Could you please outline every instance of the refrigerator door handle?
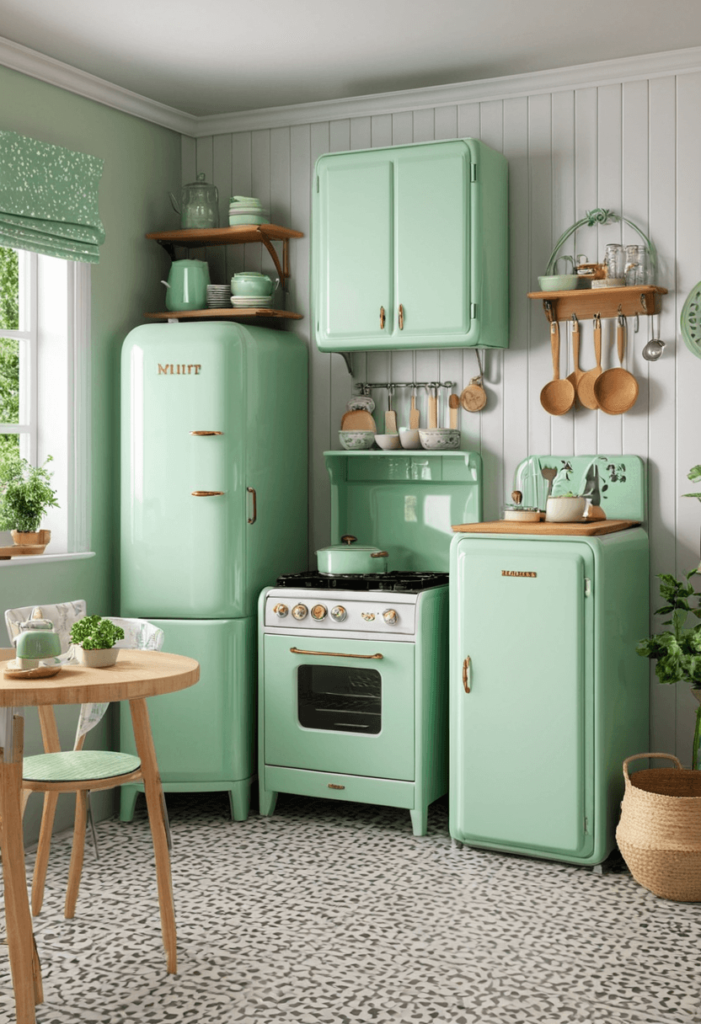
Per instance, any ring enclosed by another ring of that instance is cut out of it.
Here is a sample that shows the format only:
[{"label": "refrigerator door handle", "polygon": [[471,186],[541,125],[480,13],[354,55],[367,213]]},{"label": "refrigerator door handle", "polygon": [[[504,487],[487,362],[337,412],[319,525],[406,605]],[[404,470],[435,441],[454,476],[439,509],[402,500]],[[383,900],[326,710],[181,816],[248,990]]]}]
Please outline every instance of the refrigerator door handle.
[{"label": "refrigerator door handle", "polygon": [[200,497],[217,496],[226,494],[222,491],[195,491],[191,492],[192,496]]},{"label": "refrigerator door handle", "polygon": [[462,671],[462,680],[465,693],[468,694],[471,692],[470,672],[471,659],[469,655],[464,659]]},{"label": "refrigerator door handle", "polygon": [[196,431],[190,431],[190,436],[223,436],[223,431],[205,430],[198,430]]},{"label": "refrigerator door handle", "polygon": [[247,487],[246,489],[248,493],[252,495],[252,516],[247,519],[248,524],[252,525],[256,522],[257,516],[257,499],[256,490],[251,487]]}]

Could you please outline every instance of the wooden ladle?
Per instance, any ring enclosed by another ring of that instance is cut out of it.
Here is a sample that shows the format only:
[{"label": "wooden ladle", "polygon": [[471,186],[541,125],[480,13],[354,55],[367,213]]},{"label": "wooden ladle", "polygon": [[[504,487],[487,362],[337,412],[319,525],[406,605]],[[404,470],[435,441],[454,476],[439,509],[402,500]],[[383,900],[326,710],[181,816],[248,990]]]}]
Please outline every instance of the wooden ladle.
[{"label": "wooden ladle", "polygon": [[577,316],[573,312],[572,317],[572,330],[573,352],[574,370],[567,378],[572,384],[578,398],[579,386],[585,372],[580,369],[579,364],[580,340],[580,325]]},{"label": "wooden ladle", "polygon": [[639,387],[637,380],[631,373],[623,368],[623,361],[625,349],[626,319],[619,312],[617,330],[617,348],[620,367],[608,369],[597,378],[594,387],[594,393],[600,408],[609,415],[619,415],[630,409],[635,403],[638,397]]},{"label": "wooden ladle", "polygon": [[602,347],[602,334],[600,314],[596,313],[593,319],[596,366],[584,373],[577,387],[577,397],[586,408],[595,409],[599,407],[594,391],[595,384],[598,378],[602,373],[601,359]]},{"label": "wooden ladle", "polygon": [[553,363],[553,379],[541,390],[540,399],[542,407],[551,415],[562,415],[571,409],[575,400],[575,389],[570,379],[561,379],[559,368],[560,342],[559,327],[558,321],[551,321],[551,343]]}]

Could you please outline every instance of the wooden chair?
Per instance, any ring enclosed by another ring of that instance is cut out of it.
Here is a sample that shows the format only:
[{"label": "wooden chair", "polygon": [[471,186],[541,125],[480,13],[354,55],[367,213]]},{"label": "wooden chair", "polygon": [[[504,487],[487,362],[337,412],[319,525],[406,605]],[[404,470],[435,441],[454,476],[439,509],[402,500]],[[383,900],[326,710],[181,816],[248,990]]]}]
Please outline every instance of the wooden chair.
[{"label": "wooden chair", "polygon": [[[76,802],[73,841],[64,913],[67,919],[74,918],[82,871],[90,792],[115,788],[125,783],[142,781],[141,760],[133,755],[110,751],[83,750],[86,734],[97,725],[107,710],[108,704],[83,704],[81,708],[73,751],[62,751],[53,708],[47,706],[38,708],[45,753],[23,758],[23,811],[32,792],[44,792],[44,805],[32,885],[31,905],[33,916],[39,915],[42,907],[56,806],[60,792],[76,792]],[[31,617],[51,619],[62,640],[62,647],[70,644],[69,637],[71,625],[85,614],[85,602],[73,602],[69,605],[40,606],[6,611],[6,622],[12,639],[19,634],[19,623]],[[161,650],[164,637],[163,631],[145,620],[110,617],[111,621],[125,629],[125,638],[114,645],[119,648]],[[73,661],[71,650],[62,651],[59,661]],[[90,813],[94,844],[97,852],[94,824]],[[168,821],[164,805],[163,812],[168,835]]]}]

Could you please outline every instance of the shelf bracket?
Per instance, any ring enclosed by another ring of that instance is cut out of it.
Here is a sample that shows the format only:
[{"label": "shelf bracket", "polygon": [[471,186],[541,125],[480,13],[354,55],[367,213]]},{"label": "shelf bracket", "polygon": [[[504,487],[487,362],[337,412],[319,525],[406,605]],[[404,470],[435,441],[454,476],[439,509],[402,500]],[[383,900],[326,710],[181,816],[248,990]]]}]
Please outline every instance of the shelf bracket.
[{"label": "shelf bracket", "polygon": [[272,242],[265,233],[263,225],[259,225],[257,230],[260,240],[267,250],[273,261],[283,290],[286,290],[286,282],[290,276],[289,269],[288,246],[288,240],[284,238],[282,248],[283,252],[282,265]]},{"label": "shelf bracket", "polygon": [[167,254],[171,260],[175,260],[176,253],[175,252],[175,247],[174,243],[158,239],[157,242],[164,250]]},{"label": "shelf bracket", "polygon": [[344,359],[348,373],[352,378],[353,376],[352,353],[346,352],[341,352],[337,353]]}]

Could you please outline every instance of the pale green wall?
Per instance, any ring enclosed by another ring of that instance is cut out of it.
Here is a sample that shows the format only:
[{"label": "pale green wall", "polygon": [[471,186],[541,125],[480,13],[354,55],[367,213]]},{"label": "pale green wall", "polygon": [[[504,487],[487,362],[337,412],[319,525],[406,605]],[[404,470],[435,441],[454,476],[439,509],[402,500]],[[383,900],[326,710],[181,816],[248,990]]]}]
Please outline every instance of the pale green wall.
[{"label": "pale green wall", "polygon": [[[180,185],[181,137],[177,134],[0,66],[0,129],[11,130],[103,158],[104,172],[99,191],[99,206],[106,233],[99,264],[92,267],[92,548],[97,556],[88,560],[45,565],[0,568],[0,616],[6,608],[86,598],[90,613],[118,613],[118,466],[119,357],[121,342],[130,329],[143,320],[143,312],[163,307],[163,288],[159,280],[168,274],[169,260],[156,244],[143,238],[146,231],[177,227],[166,193]],[[35,796],[29,801],[25,831],[28,841],[36,837],[41,801]],[[62,709],[60,720],[63,745],[70,744],[76,716],[75,708]],[[35,713],[27,714],[27,751],[37,753],[41,746]],[[71,824],[72,797],[61,797],[57,829]],[[89,745],[105,745],[107,725],[91,734]],[[1,646],[7,644],[3,620],[0,626]],[[110,808],[110,796],[103,798],[102,813]]]}]

